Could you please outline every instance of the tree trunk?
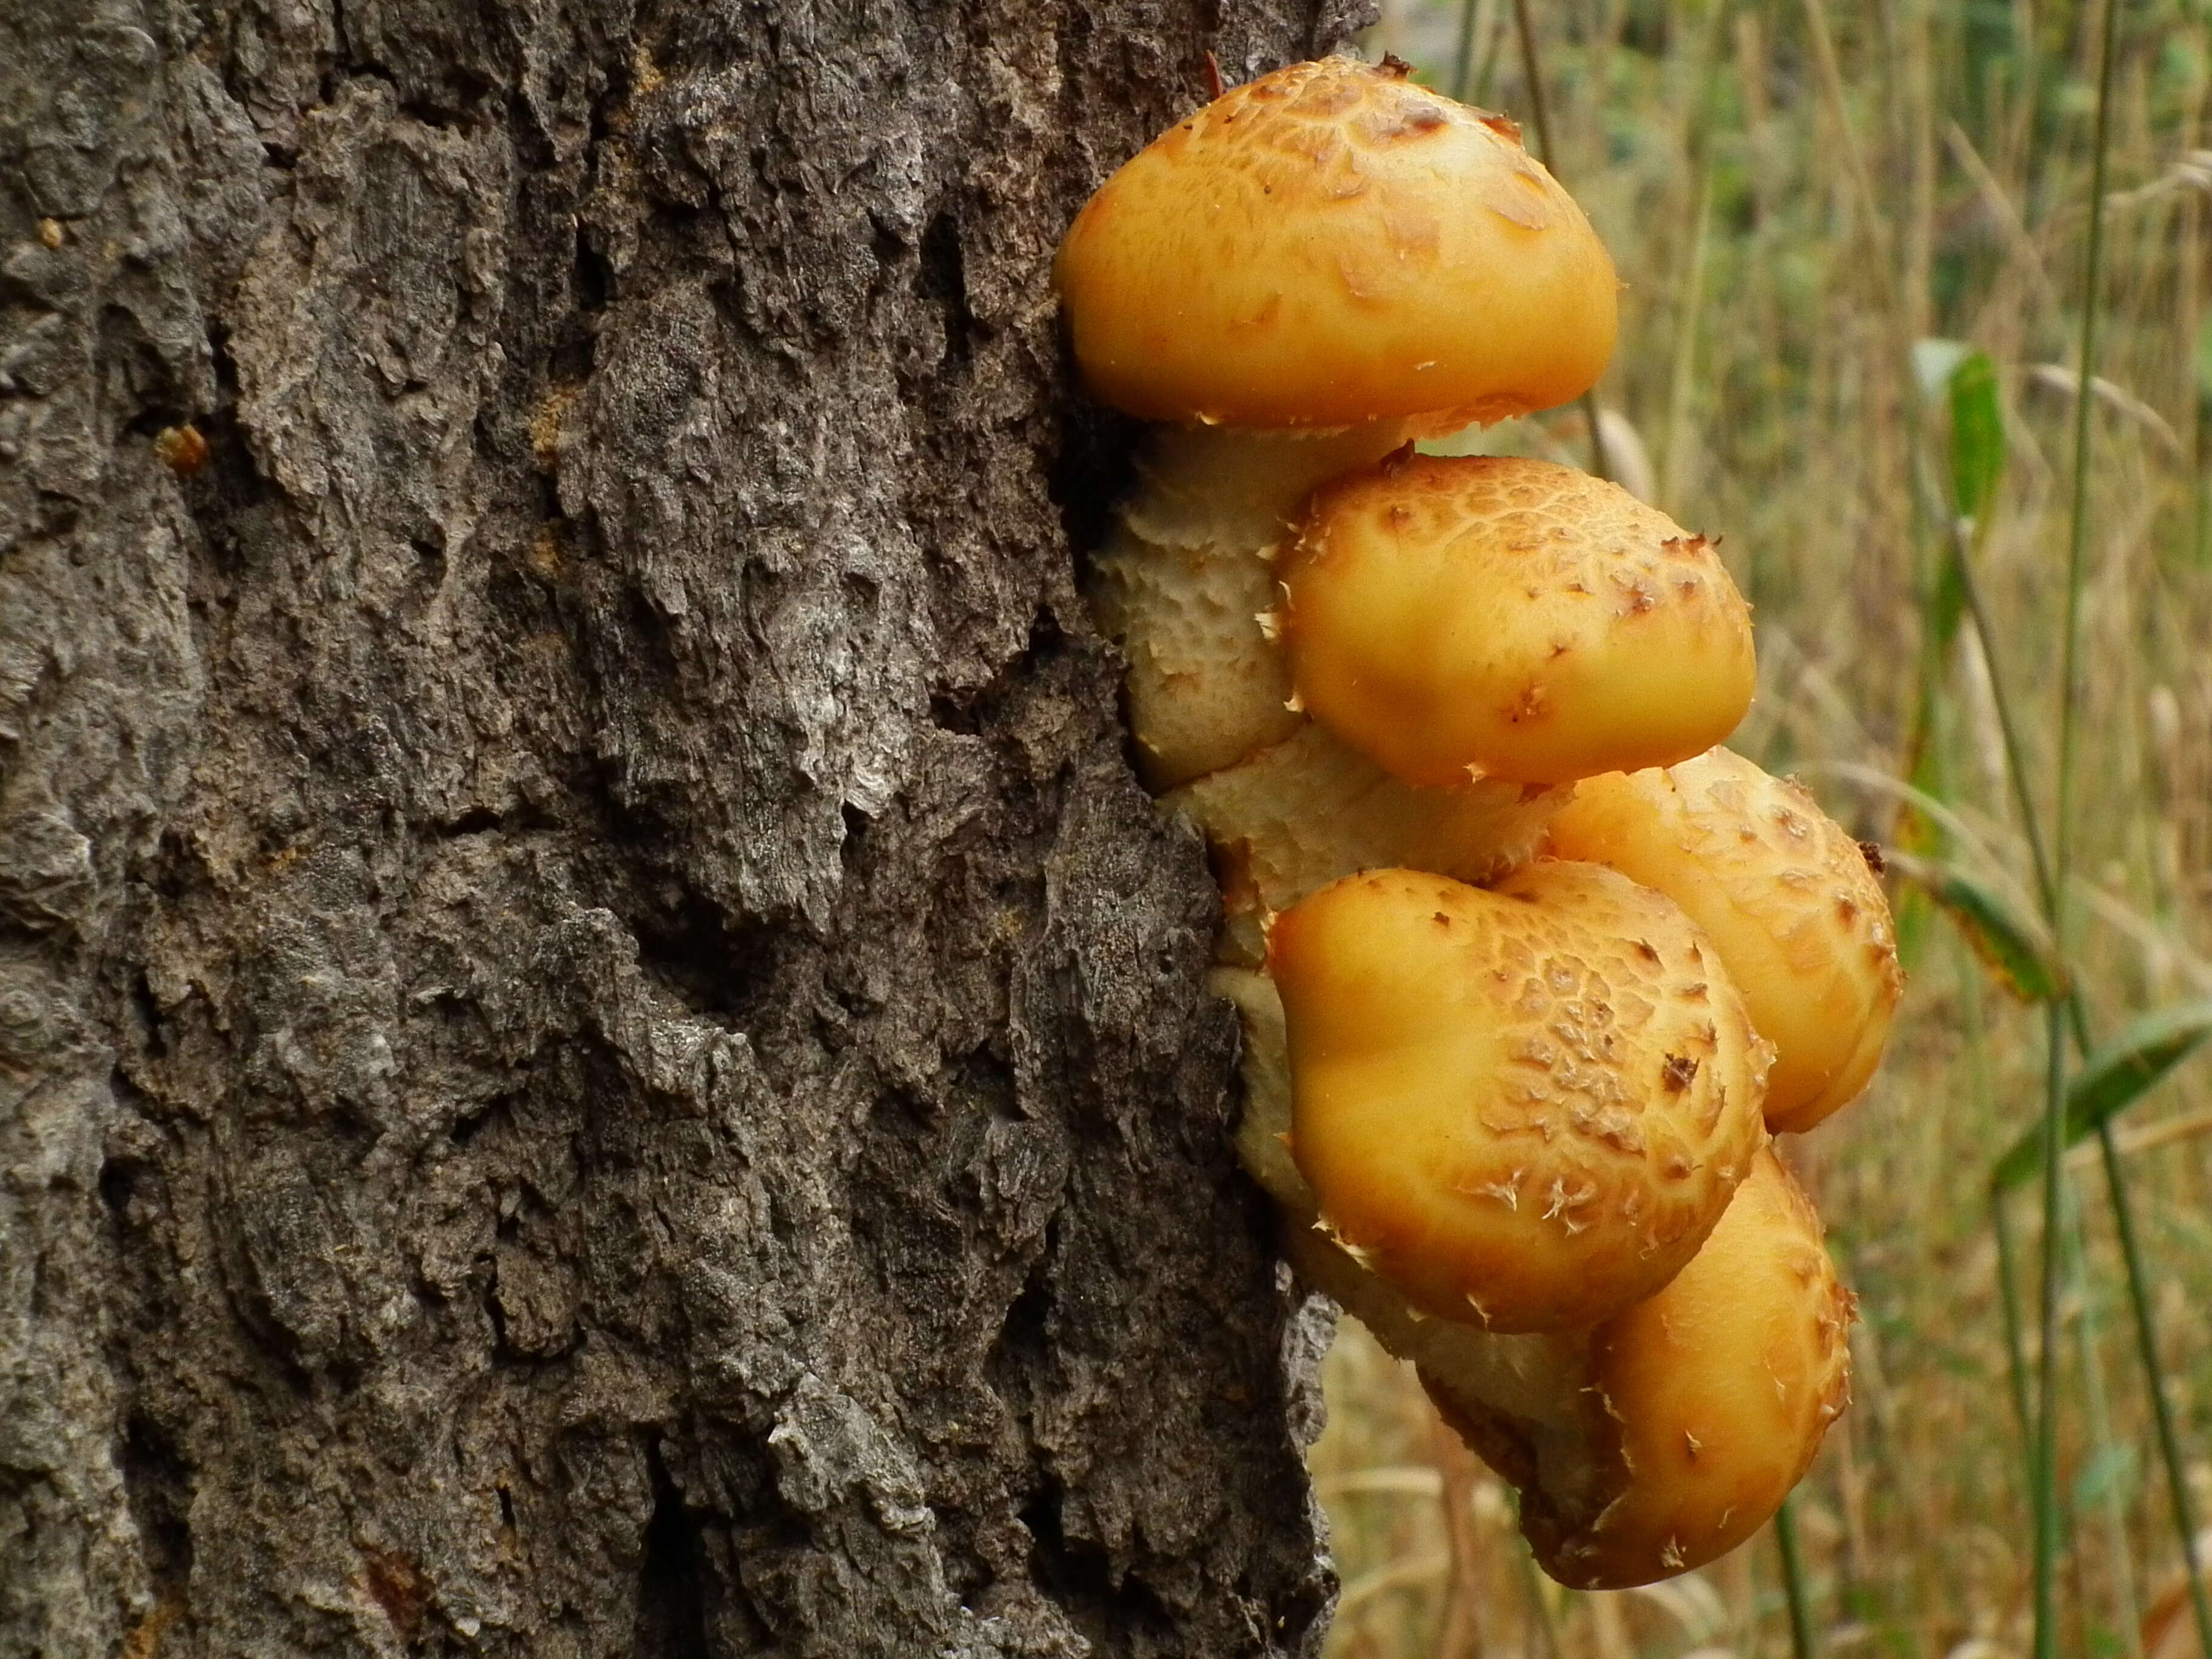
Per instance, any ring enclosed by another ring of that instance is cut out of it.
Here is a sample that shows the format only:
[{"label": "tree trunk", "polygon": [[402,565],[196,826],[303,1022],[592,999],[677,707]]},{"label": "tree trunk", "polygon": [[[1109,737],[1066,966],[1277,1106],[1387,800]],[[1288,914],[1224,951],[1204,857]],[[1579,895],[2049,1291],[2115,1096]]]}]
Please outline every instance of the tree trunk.
[{"label": "tree trunk", "polygon": [[664,0],[0,0],[0,1657],[487,1652],[535,1656],[1268,1654],[1311,1650],[1331,1589],[1302,1466],[1326,1310],[1304,1313],[1228,1146],[1235,1024],[1200,989],[1216,905],[1194,836],[1157,819],[1124,763],[1113,657],[1091,632],[1076,585],[1131,434],[1073,394],[1047,280],[1060,232],[1101,175],[1201,97],[1207,48],[1232,80],[1333,45],[1353,21],[1332,0],[1079,0],[810,8]]}]

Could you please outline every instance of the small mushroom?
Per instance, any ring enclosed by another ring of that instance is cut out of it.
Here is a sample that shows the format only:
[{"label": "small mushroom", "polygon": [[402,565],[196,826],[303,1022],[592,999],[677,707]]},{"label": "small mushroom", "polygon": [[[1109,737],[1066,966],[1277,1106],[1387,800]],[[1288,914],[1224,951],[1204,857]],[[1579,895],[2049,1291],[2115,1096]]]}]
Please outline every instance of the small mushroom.
[{"label": "small mushroom", "polygon": [[1506,1333],[1588,1327],[1656,1292],[1692,1256],[1765,1139],[1759,1108],[1767,1055],[1710,946],[1674,902],[1598,866],[1540,860],[1486,890],[1412,869],[1377,870],[1327,886],[1277,919],[1267,960],[1284,1009],[1291,1091],[1291,1153],[1329,1236],[1425,1311]]},{"label": "small mushroom", "polygon": [[1513,458],[1406,456],[1339,479],[1317,491],[1283,567],[1283,627],[1296,694],[1319,722],[1402,780],[1437,787],[1475,775],[1544,784],[1690,758],[1729,734],[1749,706],[1756,676],[1749,611],[1710,544],[1613,484],[1552,462]]},{"label": "small mushroom", "polygon": [[1581,1589],[1623,1589],[1698,1567],[1734,1548],[1765,1523],[1803,1474],[1849,1396],[1848,1329],[1856,1303],[1836,1279],[1814,1206],[1771,1149],[1762,1150],[1718,1224],[1689,1264],[1657,1294],[1595,1329],[1582,1362],[1584,1384],[1602,1415],[1571,1425],[1570,1432],[1501,1410],[1486,1379],[1422,1362],[1421,1380],[1449,1422],[1522,1492],[1521,1523],[1540,1565],[1561,1583]]},{"label": "small mushroom", "polygon": [[1860,1093],[1877,1066],[1903,984],[1887,901],[1859,845],[1795,781],[1778,780],[1727,749],[1717,748],[1679,765],[1587,779],[1550,824],[1549,847],[1558,856],[1605,864],[1674,899],[1703,928],[1745,998],[1753,1025],[1777,1049],[1766,1094],[1766,1121],[1776,1132],[1808,1130]]},{"label": "small mushroom", "polygon": [[1431,431],[1494,420],[1566,403],[1595,381],[1614,343],[1618,282],[1610,260],[1577,204],[1523,149],[1513,123],[1455,103],[1407,79],[1405,70],[1340,58],[1291,65],[1231,90],[1158,139],[1108,179],[1077,216],[1059,252],[1054,271],[1085,383],[1100,399],[1146,419],[1250,428],[1343,427],[1383,418],[1419,416]]}]

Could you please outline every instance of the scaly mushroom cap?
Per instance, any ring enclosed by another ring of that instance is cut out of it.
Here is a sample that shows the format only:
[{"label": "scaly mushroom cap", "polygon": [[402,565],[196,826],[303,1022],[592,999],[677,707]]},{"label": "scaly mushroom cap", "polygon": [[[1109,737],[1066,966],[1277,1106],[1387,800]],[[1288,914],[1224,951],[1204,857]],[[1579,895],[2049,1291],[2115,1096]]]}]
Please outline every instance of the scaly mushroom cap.
[{"label": "scaly mushroom cap", "polygon": [[1389,1352],[1421,1366],[1425,1376],[1442,1376],[1476,1409],[1513,1419],[1522,1434],[1567,1446],[1591,1445],[1611,1430],[1588,1384],[1591,1330],[1505,1334],[1459,1320],[1429,1316],[1409,1305],[1404,1293],[1359,1263],[1316,1228],[1313,1194],[1290,1154],[1291,1090],[1281,1001],[1266,975],[1224,967],[1210,975],[1210,985],[1239,1011],[1244,1042],[1239,1066],[1246,1089],[1245,1114],[1236,1135],[1240,1162],[1280,1206],[1284,1220],[1283,1249],[1301,1278],[1367,1326]]},{"label": "scaly mushroom cap", "polygon": [[1408,782],[1443,785],[1476,775],[1542,784],[1685,760],[1727,736],[1748,708],[1756,674],[1748,609],[1705,538],[1691,535],[1617,486],[1562,465],[1528,459],[1402,456],[1319,489],[1281,573],[1289,596],[1281,621],[1297,692],[1314,718]]},{"label": "scaly mushroom cap", "polygon": [[1460,106],[1405,79],[1402,70],[1336,58],[1291,65],[1231,91],[1157,140],[1108,179],[1076,218],[1054,270],[1085,381],[1100,399],[1146,419],[1256,427],[1346,425],[1381,417],[1424,416],[1436,430],[1566,403],[1595,382],[1614,343],[1617,281],[1612,264],[1578,206],[1523,149],[1511,122]]},{"label": "scaly mushroom cap", "polygon": [[1849,1396],[1848,1328],[1855,1302],[1837,1279],[1811,1203],[1772,1152],[1764,1150],[1702,1249],[1668,1285],[1595,1333],[1590,1380],[1616,1431],[1578,1462],[1556,1455],[1560,1437],[1527,1431],[1490,1413],[1468,1390],[1424,1368],[1424,1383],[1462,1434],[1522,1487],[1522,1524],[1540,1563],[1560,1583],[1583,1589],[1617,1589],[1660,1579],[1716,1559],[1762,1527],[1802,1476]]},{"label": "scaly mushroom cap", "polygon": [[1768,1125],[1777,1132],[1808,1130],[1862,1091],[1878,1064],[1903,983],[1886,896],[1860,848],[1795,781],[1778,780],[1729,750],[1718,748],[1676,766],[1587,779],[1550,825],[1550,848],[1561,857],[1606,864],[1672,897],[1703,927],[1745,998],[1754,1028],[1778,1049],[1765,1104]]},{"label": "scaly mushroom cap", "polygon": [[1489,891],[1422,872],[1384,869],[1334,883],[1277,919],[1267,961],[1285,1008],[1292,1086],[1292,1156],[1315,1195],[1322,1223],[1346,1249],[1430,1312],[1510,1333],[1589,1326],[1658,1291],[1695,1253],[1765,1138],[1759,1110],[1767,1054],[1711,947],[1674,902],[1596,866],[1539,860]]}]

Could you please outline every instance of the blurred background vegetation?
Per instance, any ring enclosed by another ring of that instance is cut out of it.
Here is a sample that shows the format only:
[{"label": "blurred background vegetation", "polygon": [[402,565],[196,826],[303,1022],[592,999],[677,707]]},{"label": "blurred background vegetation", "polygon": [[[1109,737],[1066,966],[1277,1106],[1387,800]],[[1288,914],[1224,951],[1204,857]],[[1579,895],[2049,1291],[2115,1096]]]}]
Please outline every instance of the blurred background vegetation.
[{"label": "blurred background vegetation", "polygon": [[[1795,771],[1859,835],[1932,853],[2024,918],[2035,915],[2035,878],[2008,784],[1994,685],[2010,696],[2039,813],[2051,812],[2100,6],[2048,0],[1542,0],[1532,8],[1559,172],[1610,246],[1625,283],[1620,347],[1601,390],[1612,471],[1692,529],[1714,534],[1758,615],[1762,692],[1735,745],[1775,772]],[[2042,1110],[2045,1018],[1994,976],[1946,914],[1901,901],[1912,980],[1887,1062],[1869,1097],[1785,1152],[1816,1194],[1863,1318],[1854,1334],[1856,1398],[1796,1501],[1818,1651],[1981,1659],[2030,1651],[2032,1521],[1988,1194],[1992,1168]],[[2124,0],[2117,20],[2087,554],[2070,957],[2094,1027],[2107,1033],[2147,1009],[2212,997],[2212,516],[2206,490],[2212,363],[2205,325],[2208,40],[2201,0]],[[1328,1652],[1336,1657],[1786,1655],[1792,1640],[1771,1530],[1704,1571],[1646,1591],[1578,1595],[1540,1580],[1518,1543],[1508,1492],[1437,1426],[1413,1379],[1348,1322],[1328,1365],[1331,1425],[1311,1458],[1346,1587]],[[2197,1650],[2095,1143],[2071,1153],[2062,1323],[2060,1652],[2176,1659]],[[2117,1133],[2159,1320],[2161,1366],[2201,1518],[2212,1512],[2212,1062],[2200,1058],[2129,1107]],[[1366,47],[1410,59],[1422,80],[1528,122],[1532,110],[1510,0],[1389,0]],[[1486,434],[1483,446],[1588,462],[1583,416],[1571,409]],[[1995,677],[1946,574],[1959,514],[1976,511],[1975,559],[1991,623]],[[2013,1206],[2033,1364],[2036,1206],[2027,1190]],[[1977,406],[1956,399],[1962,350],[1984,352],[1995,372]],[[1953,431],[1953,409],[1988,413],[1990,431]]]}]

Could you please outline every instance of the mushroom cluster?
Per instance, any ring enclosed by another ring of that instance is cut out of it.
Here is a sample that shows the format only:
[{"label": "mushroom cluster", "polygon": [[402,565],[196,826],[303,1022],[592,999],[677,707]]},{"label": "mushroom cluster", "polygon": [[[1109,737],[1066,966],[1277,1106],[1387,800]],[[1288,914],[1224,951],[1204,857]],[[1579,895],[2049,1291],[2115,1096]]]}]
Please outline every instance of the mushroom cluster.
[{"label": "mushroom cluster", "polygon": [[1832,1273],[1813,1207],[1769,1146],[1770,1132],[1807,1130],[1863,1088],[1901,988],[1885,898],[1865,853],[1801,790],[1718,746],[1747,712],[1755,679],[1749,611],[1710,544],[1610,483],[1536,459],[1422,456],[1414,440],[1564,404],[1595,384],[1614,343],[1616,276],[1588,220],[1500,118],[1413,84],[1401,64],[1337,59],[1290,66],[1224,94],[1124,165],[1074,221],[1054,269],[1081,375],[1102,400],[1157,422],[1096,574],[1097,612],[1126,653],[1127,712],[1145,781],[1206,831],[1224,894],[1215,983],[1243,1015],[1247,1102],[1238,1152],[1285,1215],[1285,1249],[1300,1272],[1413,1363],[1447,1420],[1522,1492],[1522,1526],[1547,1571],[1582,1588],[1642,1583],[1712,1560],[1761,1526],[1800,1477],[1847,1396],[1850,1297]]}]

